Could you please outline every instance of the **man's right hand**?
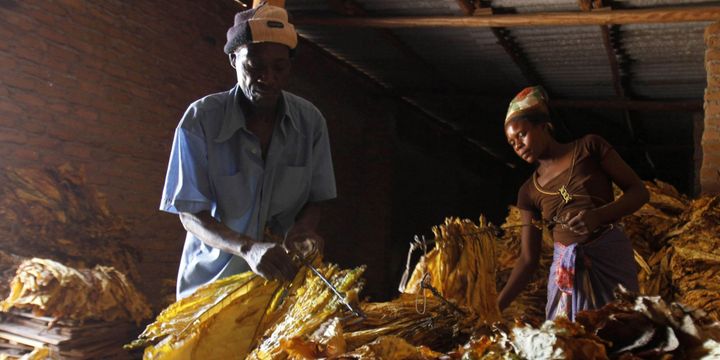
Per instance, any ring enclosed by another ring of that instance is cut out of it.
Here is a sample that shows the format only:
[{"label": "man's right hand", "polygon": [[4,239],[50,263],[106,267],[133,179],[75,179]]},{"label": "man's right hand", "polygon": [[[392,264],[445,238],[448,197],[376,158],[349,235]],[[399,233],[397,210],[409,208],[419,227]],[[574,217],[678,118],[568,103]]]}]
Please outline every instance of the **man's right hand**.
[{"label": "man's right hand", "polygon": [[251,268],[253,272],[268,280],[279,279],[289,281],[293,280],[298,270],[294,264],[290,256],[281,244],[270,242],[256,242],[251,245],[249,250],[243,253],[243,257]]}]

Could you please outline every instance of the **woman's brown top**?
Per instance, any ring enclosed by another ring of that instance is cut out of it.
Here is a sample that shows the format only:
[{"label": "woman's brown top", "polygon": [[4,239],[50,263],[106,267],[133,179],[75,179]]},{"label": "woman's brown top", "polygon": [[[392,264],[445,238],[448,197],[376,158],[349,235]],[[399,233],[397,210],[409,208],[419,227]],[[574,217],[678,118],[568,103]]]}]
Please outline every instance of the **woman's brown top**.
[{"label": "woman's brown top", "polygon": [[[563,219],[568,213],[573,216],[582,209],[592,209],[614,201],[612,184],[611,180],[601,167],[602,160],[610,151],[614,151],[611,145],[601,137],[596,135],[587,135],[575,141],[575,150],[574,167],[571,175],[569,167],[541,187],[539,191],[532,177],[537,176],[537,171],[520,187],[518,194],[518,208],[532,212],[546,221],[551,221],[555,219]],[[550,225],[550,229],[554,240],[563,244],[569,244],[589,240],[592,235],[580,235],[562,227]],[[573,199],[566,203],[558,190],[564,185]],[[553,193],[553,195],[541,193]]]}]

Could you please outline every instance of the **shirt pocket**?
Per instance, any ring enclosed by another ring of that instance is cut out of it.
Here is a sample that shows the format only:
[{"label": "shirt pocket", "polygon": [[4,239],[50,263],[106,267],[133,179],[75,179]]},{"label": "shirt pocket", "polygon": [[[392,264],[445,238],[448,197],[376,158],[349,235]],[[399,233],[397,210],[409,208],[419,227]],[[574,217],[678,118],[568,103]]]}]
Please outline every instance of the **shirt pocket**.
[{"label": "shirt pocket", "polygon": [[290,210],[299,210],[304,204],[306,200],[308,192],[308,185],[309,181],[307,172],[308,168],[304,166],[286,166],[278,168],[275,177],[271,202],[271,213],[276,214]]},{"label": "shirt pocket", "polygon": [[252,208],[254,201],[254,195],[250,184],[245,173],[240,172],[233,175],[227,176],[218,176],[215,181],[216,189],[216,197],[218,200],[218,207],[220,211],[221,219],[238,219],[243,217]]}]

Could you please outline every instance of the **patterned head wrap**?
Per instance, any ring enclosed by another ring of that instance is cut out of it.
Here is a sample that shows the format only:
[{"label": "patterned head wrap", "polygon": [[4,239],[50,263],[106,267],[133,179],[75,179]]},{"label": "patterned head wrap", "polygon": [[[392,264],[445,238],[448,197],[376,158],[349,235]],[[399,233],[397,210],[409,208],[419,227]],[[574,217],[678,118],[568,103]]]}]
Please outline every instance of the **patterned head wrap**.
[{"label": "patterned head wrap", "polygon": [[548,96],[542,86],[530,86],[532,87],[527,87],[518,93],[512,100],[509,105],[505,120],[505,124],[512,120],[518,116],[531,113],[540,113],[549,114],[548,105],[547,107]]}]

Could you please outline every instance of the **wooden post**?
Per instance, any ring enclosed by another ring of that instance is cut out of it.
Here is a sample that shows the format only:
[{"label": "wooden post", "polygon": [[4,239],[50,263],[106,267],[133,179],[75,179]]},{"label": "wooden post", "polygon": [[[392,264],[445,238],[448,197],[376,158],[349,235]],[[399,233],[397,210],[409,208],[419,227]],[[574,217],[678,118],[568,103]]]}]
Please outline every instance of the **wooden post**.
[{"label": "wooden post", "polygon": [[285,0],[253,0],[253,4],[252,7],[254,8],[258,7],[261,3],[266,2],[267,4],[279,7],[285,8]]},{"label": "wooden post", "polygon": [[524,14],[508,14],[485,16],[448,16],[426,17],[369,17],[363,18],[299,17],[293,22],[297,25],[313,25],[355,27],[398,28],[433,27],[505,27],[528,26],[565,26],[656,23],[677,23],[717,21],[720,17],[720,6],[700,6],[698,7],[687,7],[640,9],[628,9],[608,11],[573,12],[548,12]]}]

